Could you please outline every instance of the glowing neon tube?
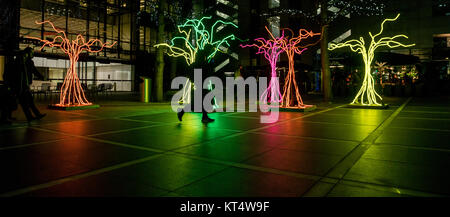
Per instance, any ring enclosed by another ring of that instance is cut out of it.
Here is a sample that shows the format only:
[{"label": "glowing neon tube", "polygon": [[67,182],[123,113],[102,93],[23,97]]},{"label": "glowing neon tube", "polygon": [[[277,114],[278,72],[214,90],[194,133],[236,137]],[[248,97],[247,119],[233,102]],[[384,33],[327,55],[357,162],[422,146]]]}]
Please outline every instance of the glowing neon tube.
[{"label": "glowing neon tube", "polygon": [[374,59],[374,54],[376,49],[383,46],[391,48],[402,47],[411,47],[416,44],[412,44],[406,45],[401,43],[396,40],[400,38],[409,39],[406,35],[401,34],[390,37],[383,37],[375,39],[383,33],[384,29],[384,24],[387,22],[391,22],[395,21],[399,18],[400,14],[398,14],[395,18],[389,19],[385,19],[381,24],[381,31],[374,35],[369,31],[370,41],[371,39],[368,49],[366,45],[364,38],[360,36],[359,40],[354,39],[341,43],[336,44],[331,42],[329,50],[334,50],[339,48],[348,47],[350,48],[352,52],[356,52],[362,55],[364,63],[365,70],[364,71],[364,79],[361,87],[351,104],[358,104],[370,106],[373,105],[382,105],[378,100],[378,99],[382,101],[382,97],[376,92],[375,87],[375,82],[371,74],[371,66]]},{"label": "glowing neon tube", "polygon": [[[40,22],[36,21],[36,24],[41,25],[49,24],[58,35],[51,40],[46,40],[34,37],[26,37],[26,38],[39,40],[44,43],[40,49],[41,51],[46,46],[60,48],[65,54],[69,56],[70,66],[65,77],[61,90],[59,106],[73,106],[88,105],[92,104],[86,98],[77,73],[76,66],[79,59],[79,55],[84,51],[95,53],[101,52],[105,48],[112,48],[117,43],[104,43],[97,39],[91,39],[87,42],[81,34],[77,35],[76,40],[70,40],[66,35],[65,31],[57,28],[54,25],[51,21],[46,21]],[[94,49],[94,47],[98,44],[100,48]]]}]

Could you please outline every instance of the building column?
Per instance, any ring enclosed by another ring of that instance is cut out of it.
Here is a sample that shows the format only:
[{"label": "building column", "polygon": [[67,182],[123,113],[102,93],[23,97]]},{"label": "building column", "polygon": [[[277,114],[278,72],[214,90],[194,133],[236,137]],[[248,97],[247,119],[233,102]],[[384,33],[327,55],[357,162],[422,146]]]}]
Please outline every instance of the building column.
[{"label": "building column", "polygon": [[139,53],[140,47],[140,27],[137,22],[136,23],[137,18],[136,14],[140,11],[140,1],[136,0],[132,0],[131,3],[130,14],[130,61],[133,63],[131,69],[131,78],[133,81],[131,85],[131,90],[134,91],[138,91],[139,89],[139,79],[140,81],[139,74],[143,72],[138,72],[135,70],[140,70],[140,67],[136,67],[136,64],[138,64],[138,59],[140,59],[136,56],[141,54]]},{"label": "building column", "polygon": [[8,56],[14,55],[14,51],[19,49],[19,39],[20,17],[20,1],[1,1],[0,13],[4,19],[0,24],[0,79],[2,82],[5,67],[5,63]]},{"label": "building column", "polygon": [[0,56],[0,81],[3,81],[4,68],[5,64],[5,56]]}]

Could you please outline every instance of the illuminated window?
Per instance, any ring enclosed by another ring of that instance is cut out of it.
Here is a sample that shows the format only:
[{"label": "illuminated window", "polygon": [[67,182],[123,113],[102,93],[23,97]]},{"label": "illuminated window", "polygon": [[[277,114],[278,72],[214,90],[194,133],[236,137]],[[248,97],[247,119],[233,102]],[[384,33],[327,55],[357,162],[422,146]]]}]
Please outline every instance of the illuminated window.
[{"label": "illuminated window", "polygon": [[[450,62],[449,60],[447,67],[447,74],[450,75]],[[448,61],[448,58],[447,59]]]},{"label": "illuminated window", "polygon": [[447,0],[433,0],[433,5],[432,10],[433,16],[450,16],[450,2]]},{"label": "illuminated window", "polygon": [[271,17],[267,19],[267,20],[269,24],[269,28],[271,32],[275,37],[279,37],[280,35],[280,17],[278,16],[274,16],[276,17]]},{"label": "illuminated window", "polygon": [[268,4],[269,9],[279,7],[280,5],[280,0],[269,0],[269,6]]}]

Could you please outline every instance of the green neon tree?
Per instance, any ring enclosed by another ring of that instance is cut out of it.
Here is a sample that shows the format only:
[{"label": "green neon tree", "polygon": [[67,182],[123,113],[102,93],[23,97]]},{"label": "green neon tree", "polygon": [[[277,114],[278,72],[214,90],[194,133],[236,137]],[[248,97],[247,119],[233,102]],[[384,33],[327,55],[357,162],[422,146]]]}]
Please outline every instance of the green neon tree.
[{"label": "green neon tree", "polygon": [[206,54],[208,62],[219,52],[223,52],[226,53],[226,49],[230,46],[229,41],[236,40],[236,36],[232,34],[225,36],[216,36],[215,34],[218,30],[218,28],[223,28],[226,26],[230,26],[238,29],[237,25],[231,22],[226,22],[222,20],[216,20],[210,27],[206,27],[212,22],[212,17],[204,17],[200,19],[189,19],[183,24],[178,26],[178,30],[179,36],[173,37],[169,43],[164,43],[156,44],[155,47],[166,47],[167,49],[166,54],[173,57],[184,57],[188,66],[196,62],[197,54],[200,50],[204,50],[206,45],[211,45],[213,48],[210,53]]},{"label": "green neon tree", "polygon": [[362,55],[365,69],[363,82],[361,87],[351,104],[357,104],[373,106],[379,106],[383,105],[377,100],[379,99],[382,103],[382,97],[376,92],[375,87],[375,82],[371,74],[371,66],[374,59],[374,54],[376,49],[383,46],[391,48],[402,47],[410,47],[416,44],[412,44],[406,45],[396,40],[401,38],[408,39],[407,35],[397,35],[390,37],[382,37],[377,39],[383,32],[385,22],[391,22],[396,21],[400,15],[399,13],[395,18],[389,19],[385,19],[381,24],[381,28],[380,32],[374,35],[370,31],[369,34],[371,41],[367,49],[366,44],[364,38],[360,36],[359,40],[354,39],[341,43],[335,44],[330,42],[329,50],[334,50],[339,48],[348,47],[350,48],[352,52],[356,52]]},{"label": "green neon tree", "polygon": [[[236,40],[237,38],[234,34],[226,35],[216,35],[217,31],[228,26],[238,29],[237,25],[231,22],[227,22],[222,20],[213,21],[211,16],[208,17],[203,17],[200,19],[188,19],[183,24],[178,26],[178,35],[174,37],[167,43],[156,44],[155,47],[166,47],[166,54],[172,57],[183,57],[188,65],[194,64],[198,58],[206,58],[208,63],[214,58],[216,54],[220,52],[225,53],[230,45],[230,41]],[[190,103],[190,91],[193,84],[190,85],[185,85],[184,89],[184,93],[180,103]],[[209,49],[208,52],[199,52],[204,51],[207,46],[213,49]],[[198,56],[199,53],[204,56]],[[212,88],[211,85],[208,87]]]}]

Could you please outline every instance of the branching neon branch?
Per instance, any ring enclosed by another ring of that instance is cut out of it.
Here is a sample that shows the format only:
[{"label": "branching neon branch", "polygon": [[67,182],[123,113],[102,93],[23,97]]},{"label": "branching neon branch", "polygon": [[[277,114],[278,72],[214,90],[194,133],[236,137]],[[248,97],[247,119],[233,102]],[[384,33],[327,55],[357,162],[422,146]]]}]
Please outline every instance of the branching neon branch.
[{"label": "branching neon branch", "polygon": [[[166,47],[167,49],[166,54],[172,57],[183,57],[188,65],[195,63],[197,58],[205,58],[203,57],[196,57],[200,50],[204,50],[206,45],[211,45],[213,48],[211,53],[206,54],[208,62],[220,51],[221,52],[226,53],[226,48],[230,46],[230,41],[238,39],[234,34],[232,34],[222,37],[216,37],[215,34],[218,30],[219,27],[224,29],[224,26],[230,26],[237,29],[239,27],[231,22],[226,22],[221,20],[215,21],[208,29],[208,22],[211,23],[212,17],[204,17],[200,19],[189,19],[183,24],[178,26],[178,30],[179,36],[173,37],[169,43],[163,43],[155,45],[155,47]],[[183,91],[183,96],[179,103],[190,102],[191,89],[192,85],[185,85]]]},{"label": "branching neon branch", "polygon": [[206,22],[212,19],[212,17],[204,17],[200,19],[189,19],[183,24],[178,26],[178,33],[181,35],[171,39],[169,43],[163,43],[155,45],[155,47],[167,47],[167,55],[174,57],[181,57],[185,58],[187,64],[190,65],[194,63],[196,59],[196,56],[199,50],[203,50],[207,44],[211,45],[214,48],[211,53],[207,54],[208,62],[220,51],[227,52],[223,50],[220,50],[226,46],[230,47],[229,41],[236,40],[236,36],[233,34],[228,35],[218,39],[214,35],[219,26],[231,26],[238,29],[238,26],[231,22],[226,22],[221,20],[215,21],[208,30]]},{"label": "branching neon branch", "polygon": [[363,37],[360,37],[359,40],[354,39],[346,42],[337,44],[331,43],[329,49],[330,50],[334,50],[339,48],[348,47],[354,52],[357,52],[361,54],[363,58],[365,66],[365,73],[363,82],[361,88],[352,102],[352,104],[371,105],[381,105],[378,101],[378,99],[382,100],[382,98],[375,90],[374,86],[375,82],[371,74],[371,65],[373,61],[374,57],[375,50],[380,47],[385,46],[390,48],[403,47],[410,47],[416,45],[414,44],[405,45],[395,40],[403,38],[408,40],[407,36],[402,34],[391,37],[383,37],[375,39],[383,33],[385,22],[391,22],[396,21],[400,15],[399,13],[395,18],[389,19],[385,19],[381,24],[381,28],[380,32],[374,35],[370,31],[369,34],[371,41],[369,47],[367,48]]},{"label": "branching neon branch", "polygon": [[265,58],[269,61],[271,68],[271,79],[268,87],[261,96],[261,102],[265,104],[270,103],[280,103],[282,98],[279,85],[278,78],[277,80],[276,66],[279,55],[284,51],[281,46],[283,45],[284,37],[283,33],[280,37],[274,37],[267,27],[265,27],[269,33],[272,39],[267,40],[263,38],[257,38],[253,40],[257,43],[253,43],[255,44],[239,45],[243,48],[250,47],[254,47],[258,48],[257,54],[263,54]]},{"label": "branching neon branch", "polygon": [[57,28],[54,25],[51,21],[46,21],[40,22],[36,21],[36,24],[41,25],[49,24],[57,34],[52,40],[46,40],[34,37],[27,37],[27,38],[39,40],[44,43],[41,47],[41,51],[45,46],[54,47],[59,47],[63,52],[69,56],[70,66],[68,70],[61,89],[60,100],[58,106],[74,106],[87,105],[91,104],[86,98],[76,71],[76,67],[80,54],[84,51],[95,53],[102,51],[105,48],[112,48],[117,43],[104,43],[97,39],[91,39],[87,42],[81,34],[77,35],[76,40],[70,40],[66,35],[65,31]]},{"label": "branching neon branch", "polygon": [[[321,35],[321,33],[313,33],[312,31],[308,31],[304,29],[300,29],[297,37],[294,37],[294,32],[290,29],[287,28],[282,30],[284,35],[286,36],[282,42],[281,40],[281,47],[286,53],[288,57],[289,63],[289,70],[285,80],[282,98],[281,107],[305,107],[301,97],[295,77],[294,58],[295,54],[301,54],[310,47],[316,45],[320,40],[314,43],[303,45],[300,44],[303,40],[317,36]],[[291,34],[285,34],[286,31]]]}]

